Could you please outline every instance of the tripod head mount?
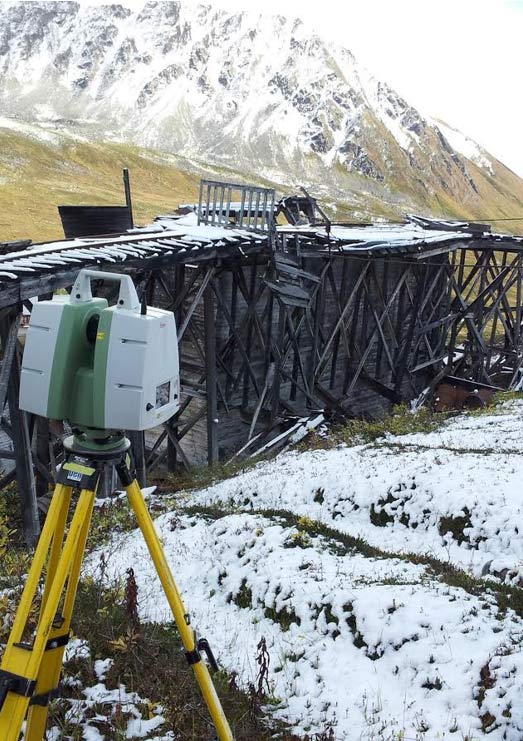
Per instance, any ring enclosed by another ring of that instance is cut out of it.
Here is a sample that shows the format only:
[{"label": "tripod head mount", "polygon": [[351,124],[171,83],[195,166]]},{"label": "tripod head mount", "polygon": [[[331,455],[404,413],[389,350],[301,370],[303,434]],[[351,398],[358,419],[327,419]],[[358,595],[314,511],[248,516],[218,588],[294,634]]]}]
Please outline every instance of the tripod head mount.
[{"label": "tripod head mount", "polygon": [[[87,448],[100,449],[117,446],[124,435],[123,431],[141,431],[157,426],[171,417],[179,408],[180,385],[178,347],[175,321],[173,312],[141,305],[131,276],[84,269],[78,275],[70,296],[55,296],[52,300],[39,302],[34,305],[27,334],[22,364],[19,405],[21,409],[55,420],[67,420],[73,429],[78,443]],[[91,283],[93,279],[120,283],[117,303],[110,306],[105,298],[93,297]]]}]

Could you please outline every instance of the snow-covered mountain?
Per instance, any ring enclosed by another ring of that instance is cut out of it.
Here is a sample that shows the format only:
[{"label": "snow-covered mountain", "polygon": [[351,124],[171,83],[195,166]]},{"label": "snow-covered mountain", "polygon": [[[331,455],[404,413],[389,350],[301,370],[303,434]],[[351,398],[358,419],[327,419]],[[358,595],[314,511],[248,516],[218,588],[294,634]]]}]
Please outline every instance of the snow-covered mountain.
[{"label": "snow-covered mountain", "polygon": [[0,2],[0,114],[73,130],[94,138],[116,138],[230,168],[273,181],[317,186],[315,191],[356,204],[380,202],[385,213],[415,204],[465,215],[484,211],[486,203],[509,212],[523,201],[522,181],[476,145],[478,155],[470,159],[442,124],[426,119],[387,85],[369,76],[348,50],[322,40],[298,20],[247,13],[234,14],[208,6],[169,2],[149,2],[136,11],[119,4],[91,7],[72,2]]}]

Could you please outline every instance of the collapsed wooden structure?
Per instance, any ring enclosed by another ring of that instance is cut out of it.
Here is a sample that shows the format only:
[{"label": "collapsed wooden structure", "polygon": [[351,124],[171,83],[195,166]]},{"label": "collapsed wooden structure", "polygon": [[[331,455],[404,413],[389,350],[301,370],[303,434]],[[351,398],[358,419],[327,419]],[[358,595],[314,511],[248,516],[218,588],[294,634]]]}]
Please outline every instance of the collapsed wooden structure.
[{"label": "collapsed wooden structure", "polygon": [[[256,187],[204,181],[198,204],[180,214],[160,216],[153,225],[117,236],[77,239],[47,244],[0,247],[0,333],[2,348],[0,380],[2,487],[16,479],[22,502],[26,540],[33,541],[38,530],[37,497],[51,488],[59,459],[61,427],[19,411],[17,400],[20,370],[20,315],[35,297],[46,298],[58,289],[70,288],[80,267],[91,265],[129,272],[149,303],[172,309],[176,315],[181,358],[182,410],[146,444],[142,435],[133,434],[135,454],[142,480],[147,469],[216,461],[251,454],[279,434],[318,412],[336,418],[379,415],[396,403],[427,396],[445,376],[472,386],[519,387],[523,373],[522,316],[522,238],[491,234],[486,226],[412,218],[400,224],[363,225],[331,224],[309,195],[276,201],[274,191]],[[100,284],[99,291],[110,298],[109,289]]]}]

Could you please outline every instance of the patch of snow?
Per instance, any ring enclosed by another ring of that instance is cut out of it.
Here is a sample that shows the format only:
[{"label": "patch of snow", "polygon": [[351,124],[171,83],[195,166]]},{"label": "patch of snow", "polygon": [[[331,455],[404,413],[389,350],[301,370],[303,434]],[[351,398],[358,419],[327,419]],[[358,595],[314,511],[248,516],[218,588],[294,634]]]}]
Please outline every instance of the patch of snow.
[{"label": "patch of snow", "polygon": [[164,724],[165,720],[161,716],[157,716],[150,719],[134,718],[130,720],[127,726],[126,733],[127,738],[131,739],[140,738],[144,738],[149,734]]},{"label": "patch of snow", "polygon": [[[335,739],[414,738],[481,737],[486,712],[496,718],[488,735],[495,741],[522,741],[523,717],[519,701],[523,669],[521,618],[509,609],[503,613],[488,590],[479,596],[445,583],[411,554],[427,554],[466,569],[480,579],[488,562],[491,572],[507,568],[517,575],[523,562],[521,481],[523,474],[523,402],[515,401],[485,414],[451,418],[435,432],[385,437],[373,444],[281,455],[231,479],[190,494],[189,504],[232,512],[216,519],[201,515],[168,512],[155,520],[159,534],[196,629],[208,638],[221,665],[236,673],[244,687],[257,678],[256,656],[261,638],[265,639],[270,658],[268,681],[275,704],[270,712],[300,735],[319,733],[332,728]],[[110,584],[132,566],[136,575],[141,620],[171,621],[171,613],[139,531],[114,535],[106,548],[118,555],[104,564],[104,577]],[[359,539],[353,547],[334,535],[313,536],[307,529],[308,517]],[[85,691],[88,703],[102,697],[126,699],[125,693],[98,685]],[[442,519],[462,518],[462,541],[442,530]],[[86,562],[88,572],[98,577],[99,552],[95,551]],[[366,542],[380,550],[371,556]]]},{"label": "patch of snow", "polygon": [[455,150],[480,167],[486,170],[490,175],[494,175],[492,163],[487,157],[485,152],[475,141],[468,137],[458,130],[438,120],[433,123],[442,133],[452,147]]},{"label": "patch of snow", "polygon": [[[254,660],[259,639],[265,637],[270,657],[270,681],[274,695],[280,702],[273,715],[290,723],[296,733],[319,733],[332,725],[336,738],[357,739],[364,737],[376,723],[413,737],[422,720],[434,738],[455,728],[465,735],[482,727],[474,688],[479,686],[481,669],[494,653],[501,652],[523,638],[522,627],[511,612],[502,617],[493,603],[437,582],[424,567],[396,559],[370,559],[357,552],[344,552],[321,538],[314,538],[259,515],[235,514],[210,523],[191,516],[182,518],[184,529],[173,532],[169,513],[157,519],[160,537],[199,631],[207,635],[220,661],[230,670],[235,670],[244,684],[255,680],[257,666]],[[138,532],[122,540],[118,560],[114,559],[107,576],[110,580],[132,563],[139,587],[141,617],[155,621],[170,620],[170,611]]]},{"label": "patch of snow", "polygon": [[[523,431],[519,416],[522,404],[517,402],[509,415],[488,415],[476,418],[460,417],[450,422],[437,432],[421,435],[386,438],[381,446],[368,445],[316,451],[303,454],[292,452],[194,495],[194,503],[233,505],[287,510],[319,520],[353,536],[365,538],[372,544],[389,551],[421,553],[452,561],[480,577],[486,563],[500,557],[509,559],[514,569],[523,559],[523,541],[518,535],[523,515],[523,502],[520,496],[520,481],[523,474],[523,451],[517,438]],[[466,529],[464,542],[460,544],[440,533],[442,518],[464,517],[465,506],[470,514],[470,526]],[[370,518],[373,511],[379,514],[383,510],[390,522],[385,528],[372,525]],[[320,488],[324,490],[323,503],[315,502],[315,494]]]},{"label": "patch of snow", "polygon": [[13,118],[9,118],[4,116],[0,116],[0,129],[5,129],[17,132],[32,139],[56,146],[60,145],[62,141],[61,137],[55,133],[47,129],[40,126],[36,126]]},{"label": "patch of snow", "polygon": [[[103,741],[107,737],[98,730],[98,725],[104,727],[115,717],[129,716],[125,733],[125,738],[132,739],[148,738],[152,740],[150,734],[165,725],[165,719],[162,715],[163,710],[159,706],[154,709],[153,717],[143,718],[139,705],[147,705],[148,701],[141,697],[135,692],[129,692],[123,684],[111,690],[101,681],[95,685],[86,687],[82,691],[85,698],[79,699],[65,699],[69,706],[66,715],[66,721],[76,725],[81,728],[83,741]],[[99,677],[113,664],[111,659],[95,661],[95,671]],[[54,727],[49,730],[46,736],[54,741],[65,738],[60,729]],[[174,734],[168,731],[165,735],[155,737],[157,741],[174,741]]]},{"label": "patch of snow", "polygon": [[64,663],[75,659],[85,659],[90,657],[90,651],[88,642],[82,639],[76,638],[75,637],[70,640],[65,649],[64,658]]},{"label": "patch of snow", "polygon": [[96,660],[94,664],[94,670],[97,677],[99,681],[103,681],[106,677],[106,675],[112,667],[114,663],[113,659],[109,658],[101,660]]}]

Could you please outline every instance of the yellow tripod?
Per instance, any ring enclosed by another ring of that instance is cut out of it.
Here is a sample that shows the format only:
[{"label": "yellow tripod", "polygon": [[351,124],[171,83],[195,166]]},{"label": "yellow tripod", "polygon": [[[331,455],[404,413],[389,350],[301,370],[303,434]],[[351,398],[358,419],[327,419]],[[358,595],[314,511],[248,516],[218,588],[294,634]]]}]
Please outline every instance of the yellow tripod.
[{"label": "yellow tripod", "polygon": [[[76,593],[95,500],[95,493],[101,471],[109,463],[114,464],[138,522],[169,603],[184,647],[186,656],[195,673],[220,741],[233,741],[232,733],[223,711],[206,664],[202,659],[201,652],[205,652],[211,666],[215,668],[216,664],[208,643],[203,639],[197,640],[165,556],[162,546],[138,483],[128,468],[130,442],[121,436],[120,443],[108,450],[86,450],[69,437],[64,443],[68,458],[62,467],[0,667],[0,741],[18,741],[26,717],[25,741],[41,741],[44,737],[50,700],[57,695],[64,653],[69,637]],[[45,581],[36,628],[26,637],[30,629],[28,623],[44,570]],[[66,536],[66,526],[74,488],[81,491]]]}]

